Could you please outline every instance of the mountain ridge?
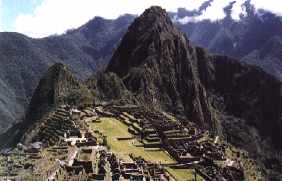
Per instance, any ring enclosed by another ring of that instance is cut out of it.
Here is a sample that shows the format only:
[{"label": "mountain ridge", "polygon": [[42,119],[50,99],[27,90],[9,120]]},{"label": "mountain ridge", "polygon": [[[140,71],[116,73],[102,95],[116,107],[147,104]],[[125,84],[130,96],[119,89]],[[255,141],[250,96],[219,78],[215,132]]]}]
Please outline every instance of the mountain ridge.
[{"label": "mountain ridge", "polygon": [[[189,49],[188,41],[185,37],[172,23],[165,10],[158,7],[153,7],[148,9],[130,26],[119,47],[114,54],[106,70],[108,72],[113,72],[123,79],[128,89],[134,92],[140,93],[141,102],[148,102],[158,107],[160,106],[166,110],[176,107],[175,111],[182,114],[187,113],[197,122],[202,125],[211,125],[212,118],[205,117],[209,111],[205,108],[209,105],[199,106],[194,105],[206,104],[205,99],[205,93],[196,75],[196,70],[193,66],[195,59]],[[169,77],[165,80],[164,76],[172,76],[171,81]],[[186,93],[180,90],[185,89],[190,93]],[[210,119],[206,124],[203,119]],[[168,101],[172,105],[165,106]]]}]

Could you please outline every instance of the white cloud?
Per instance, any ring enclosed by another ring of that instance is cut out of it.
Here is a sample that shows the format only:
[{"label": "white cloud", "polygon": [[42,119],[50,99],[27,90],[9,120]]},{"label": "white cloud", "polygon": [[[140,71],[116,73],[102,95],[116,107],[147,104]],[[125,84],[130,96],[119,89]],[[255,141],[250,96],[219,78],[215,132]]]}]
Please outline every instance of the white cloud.
[{"label": "white cloud", "polygon": [[180,23],[181,24],[185,24],[189,22],[195,22],[200,21],[196,18],[198,17],[191,17],[185,16],[187,17],[180,18],[174,17],[173,22],[176,21]]},{"label": "white cloud", "polygon": [[[32,14],[19,14],[14,23],[14,31],[20,32],[28,35],[32,37],[44,37],[53,34],[60,34],[64,32],[68,29],[76,28],[84,24],[95,16],[101,16],[107,18],[115,18],[124,13],[140,14],[147,8],[153,5],[159,5],[168,10],[169,11],[176,11],[180,6],[190,10],[194,9],[200,6],[205,0],[142,0],[138,1],[134,0],[43,0],[42,4],[39,5]],[[211,7],[208,8],[204,14],[196,19],[210,19],[214,20],[222,18],[224,15],[223,9],[231,0],[214,0]],[[267,2],[262,0],[252,0],[252,2],[258,9],[263,7],[269,10],[273,10],[275,12],[281,12],[278,0],[268,0]],[[231,17],[238,19],[241,9],[241,5],[244,0],[237,0],[234,6],[234,10]]]},{"label": "white cloud", "polygon": [[228,1],[224,0],[226,1],[218,0],[214,0],[211,5],[211,6],[207,8],[205,12],[201,16],[197,18],[198,20],[207,19],[216,20],[221,18],[225,16],[224,15],[223,9],[226,5],[227,3],[228,5]]},{"label": "white cloud", "polygon": [[[178,22],[184,24],[188,22],[194,22],[199,21],[204,19],[215,20],[222,19],[225,15],[223,9],[225,7],[231,2],[235,0],[214,0],[211,5],[211,6],[207,8],[205,12],[200,16],[196,17],[186,17],[179,19],[177,19]],[[280,3],[276,0],[268,0],[268,2],[261,0],[251,0],[251,4],[253,4],[254,5],[256,9],[263,9],[268,10],[274,13],[282,15],[282,10],[279,5]],[[236,2],[233,6],[232,11],[232,18],[236,20],[239,20],[239,16],[242,12],[242,4],[247,0],[236,0]]]},{"label": "white cloud", "polygon": [[[212,6],[208,7],[206,11],[200,16],[192,19],[192,21],[197,21],[205,19],[215,20],[222,19],[225,15],[223,9],[225,7],[231,2],[235,0],[214,0],[211,5]],[[247,0],[236,0],[236,2],[233,6],[232,11],[232,15],[231,15],[233,19],[239,20],[239,16],[242,12],[242,8],[241,5]],[[256,1],[258,1],[262,2],[262,0],[252,0],[251,3],[258,7],[256,3]],[[274,0],[268,0],[271,1],[276,1]],[[262,8],[261,6],[260,8]],[[184,21],[185,23],[185,20]]]},{"label": "white cloud", "polygon": [[[214,0],[211,4],[202,15],[194,17],[184,17],[180,19],[177,19],[178,22],[182,24],[186,24],[188,22],[195,22],[207,19],[214,21],[215,20],[222,19],[225,15],[223,8],[227,6],[232,0]],[[233,6],[232,13],[232,18],[237,19],[239,19],[239,15],[242,11],[241,4],[246,0],[236,0],[236,2]]]},{"label": "white cloud", "polygon": [[236,2],[233,6],[232,13],[232,18],[236,19],[237,20],[241,19],[239,17],[239,16],[242,11],[242,7],[240,6],[246,1],[244,0],[236,0]]},{"label": "white cloud", "polygon": [[176,11],[178,7],[185,7],[189,9],[193,9],[198,7],[204,0],[144,0],[140,1],[130,0],[44,0],[42,4],[35,8],[34,13],[30,14],[22,14],[18,15],[14,24],[14,30],[28,35],[32,37],[42,37],[57,33],[58,34],[64,33],[67,29],[76,28],[80,26],[88,21],[95,16],[101,16],[107,18],[115,18],[124,13],[139,14],[152,5],[160,5],[168,10],[172,11]]},{"label": "white cloud", "polygon": [[263,9],[271,11],[274,13],[281,14],[282,11],[281,6],[282,5],[280,0],[266,0],[268,1],[264,0],[252,0],[252,4],[254,4],[255,5],[257,9]]},{"label": "white cloud", "polygon": [[0,32],[1,32],[3,28],[3,23],[2,25],[3,21],[2,23],[3,13],[2,15],[3,10],[1,9],[3,9],[2,4],[2,0],[0,0]]}]

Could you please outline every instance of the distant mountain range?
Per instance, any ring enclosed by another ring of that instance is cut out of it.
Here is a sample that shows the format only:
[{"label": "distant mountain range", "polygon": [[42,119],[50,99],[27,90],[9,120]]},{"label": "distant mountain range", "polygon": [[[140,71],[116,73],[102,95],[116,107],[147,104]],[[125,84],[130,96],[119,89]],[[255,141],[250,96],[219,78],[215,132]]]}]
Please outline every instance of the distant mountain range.
[{"label": "distant mountain range", "polygon": [[[136,16],[132,15],[125,15],[113,20],[109,20],[99,17],[94,18],[86,24],[77,29],[67,31],[64,35],[52,36],[41,39],[33,39],[17,33],[0,33],[0,63],[1,67],[0,76],[0,114],[2,119],[0,121],[0,133],[6,130],[12,125],[22,120],[30,100],[42,74],[54,63],[62,63],[66,64],[78,79],[86,79],[91,75],[104,69],[125,32]],[[228,9],[225,9],[226,15],[224,19],[217,21],[201,20],[203,21],[184,22],[183,19],[190,17],[197,17],[210,5],[211,1],[208,1],[197,10],[191,11],[183,9],[179,9],[177,13],[168,13],[175,25],[184,32],[194,45],[198,45],[203,47],[214,53],[224,54],[234,57],[250,64],[261,66],[266,71],[282,79],[281,46],[281,18],[269,12],[261,10],[256,12],[251,4],[245,4],[247,13],[241,16],[240,20],[236,21],[231,18]]]},{"label": "distant mountain range", "polygon": [[219,21],[213,22],[207,20],[196,22],[189,22],[185,24],[177,23],[181,30],[185,32],[191,41],[195,44],[206,48],[214,53],[222,54],[235,57],[247,63],[259,66],[269,73],[273,74],[278,78],[282,80],[281,52],[282,46],[281,47],[282,33],[281,29],[282,25],[282,18],[272,13],[261,10],[256,13],[251,13],[241,18],[239,22],[227,17]]}]

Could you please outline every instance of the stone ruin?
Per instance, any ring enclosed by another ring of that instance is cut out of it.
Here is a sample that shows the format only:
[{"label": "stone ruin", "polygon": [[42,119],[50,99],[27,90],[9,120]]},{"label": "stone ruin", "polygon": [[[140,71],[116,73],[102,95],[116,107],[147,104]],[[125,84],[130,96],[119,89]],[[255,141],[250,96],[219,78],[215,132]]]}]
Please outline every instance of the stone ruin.
[{"label": "stone ruin", "polygon": [[[238,180],[244,180],[244,173],[241,168],[229,167],[218,167],[213,161],[225,161],[225,146],[221,144],[215,143],[212,141],[203,139],[206,135],[210,134],[206,131],[201,129],[192,123],[188,123],[184,120],[176,121],[171,120],[165,115],[161,113],[149,111],[141,107],[131,106],[128,107],[124,106],[109,106],[105,108],[105,110],[121,120],[125,124],[129,127],[127,130],[142,142],[145,148],[160,148],[165,150],[180,164],[182,168],[196,168],[200,175],[203,175],[203,177],[212,180],[220,177],[229,180],[233,180],[234,176]],[[206,141],[198,141],[202,139]],[[211,162],[207,162],[207,160],[211,160]]]}]

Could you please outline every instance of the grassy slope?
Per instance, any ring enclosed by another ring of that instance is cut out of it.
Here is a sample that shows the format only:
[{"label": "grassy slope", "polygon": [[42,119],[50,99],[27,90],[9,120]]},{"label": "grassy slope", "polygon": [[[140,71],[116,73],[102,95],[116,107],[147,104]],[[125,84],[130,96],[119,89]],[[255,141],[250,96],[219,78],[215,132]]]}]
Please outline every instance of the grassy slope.
[{"label": "grassy slope", "polygon": [[125,137],[129,137],[133,136],[126,130],[128,129],[126,125],[122,123],[118,120],[113,118],[101,118],[101,122],[99,123],[92,123],[90,127],[94,130],[98,130],[104,134],[107,138],[107,142],[111,150],[125,160],[129,160],[129,154],[132,153],[137,156],[141,156],[147,160],[150,160],[154,162],[169,163],[175,163],[175,162],[166,152],[162,151],[148,151],[146,150],[142,147],[137,147],[132,144],[140,144],[136,139],[130,140],[126,140],[120,141],[116,139],[118,138]]},{"label": "grassy slope", "polygon": [[[142,147],[136,147],[131,143],[140,144],[136,139],[130,140],[120,141],[116,138],[123,137],[131,137],[132,135],[127,131],[128,127],[124,124],[118,120],[114,118],[107,118],[103,117],[105,118],[100,118],[101,122],[91,123],[90,126],[92,130],[98,130],[104,134],[107,138],[107,142],[109,146],[111,151],[118,155],[121,158],[127,161],[131,160],[128,155],[131,153],[137,156],[140,156],[147,160],[154,162],[167,163],[176,163],[166,152],[162,151],[150,151],[146,150]],[[194,174],[192,170],[184,169],[172,169],[167,167],[166,169],[175,179],[180,181],[185,180],[194,179]],[[196,177],[200,181],[201,181],[200,175]]]}]

